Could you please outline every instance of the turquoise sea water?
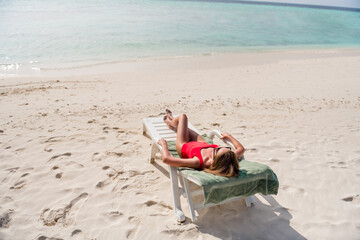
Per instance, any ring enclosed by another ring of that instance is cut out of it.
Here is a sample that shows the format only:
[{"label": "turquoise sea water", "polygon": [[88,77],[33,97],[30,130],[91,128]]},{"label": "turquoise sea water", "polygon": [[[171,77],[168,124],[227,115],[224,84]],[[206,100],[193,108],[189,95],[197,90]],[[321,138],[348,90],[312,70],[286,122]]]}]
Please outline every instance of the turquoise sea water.
[{"label": "turquoise sea water", "polygon": [[151,0],[0,0],[0,74],[20,72],[24,68],[36,70],[47,67],[67,66],[68,67],[79,66],[90,63],[103,63],[115,61],[123,61],[142,58],[150,58],[192,55],[203,55],[216,53],[264,50],[262,49],[349,47],[360,47],[360,13],[356,12],[279,6],[251,5],[226,2]]}]

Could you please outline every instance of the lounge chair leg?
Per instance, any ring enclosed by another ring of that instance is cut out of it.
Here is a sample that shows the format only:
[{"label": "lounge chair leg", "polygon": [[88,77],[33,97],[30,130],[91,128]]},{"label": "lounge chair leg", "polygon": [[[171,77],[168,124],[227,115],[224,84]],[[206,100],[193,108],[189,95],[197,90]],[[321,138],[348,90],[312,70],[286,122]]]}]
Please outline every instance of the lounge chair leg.
[{"label": "lounge chair leg", "polygon": [[170,173],[171,187],[173,194],[173,202],[175,214],[178,222],[184,222],[185,220],[185,216],[181,208],[180,195],[178,181],[177,169],[174,167],[170,166]]},{"label": "lounge chair leg", "polygon": [[156,144],[156,143],[153,142],[152,146],[151,151],[150,163],[155,163],[155,156],[157,151],[159,150]]},{"label": "lounge chair leg", "polygon": [[142,134],[145,135],[146,133],[146,127],[145,123],[143,123],[142,130]]},{"label": "lounge chair leg", "polygon": [[182,177],[182,179],[183,181],[186,194],[191,215],[191,218],[193,222],[196,220],[196,217],[194,208],[192,200],[192,198],[189,186],[188,180],[186,178]]},{"label": "lounge chair leg", "polygon": [[247,207],[251,207],[253,203],[254,204],[255,204],[254,197],[252,196],[247,197],[245,198],[245,202]]}]

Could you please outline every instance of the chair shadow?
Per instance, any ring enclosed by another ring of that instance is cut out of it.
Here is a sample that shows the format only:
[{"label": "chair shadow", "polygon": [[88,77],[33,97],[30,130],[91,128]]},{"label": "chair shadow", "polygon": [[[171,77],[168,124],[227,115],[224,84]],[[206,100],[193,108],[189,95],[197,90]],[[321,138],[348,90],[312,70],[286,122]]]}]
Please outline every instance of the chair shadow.
[{"label": "chair shadow", "polygon": [[168,178],[170,179],[170,175],[168,170],[166,170],[163,166],[159,164],[155,161],[155,162],[151,164],[156,168]]},{"label": "chair shadow", "polygon": [[289,225],[293,215],[289,214],[289,209],[283,207],[271,196],[257,195],[254,199],[256,205],[249,208],[241,201],[236,201],[226,204],[201,210],[200,215],[194,223],[194,224],[198,226],[198,230],[203,233],[212,235],[221,239],[271,239],[278,240],[285,239],[300,240],[307,239]]},{"label": "chair shadow", "polygon": [[[151,163],[155,168],[156,168],[168,178],[170,179],[170,175],[168,170],[167,170],[162,166],[156,162],[156,159],[155,162]],[[143,132],[143,136],[144,136],[149,139],[152,140],[151,135],[150,137],[146,131],[144,134]]]}]

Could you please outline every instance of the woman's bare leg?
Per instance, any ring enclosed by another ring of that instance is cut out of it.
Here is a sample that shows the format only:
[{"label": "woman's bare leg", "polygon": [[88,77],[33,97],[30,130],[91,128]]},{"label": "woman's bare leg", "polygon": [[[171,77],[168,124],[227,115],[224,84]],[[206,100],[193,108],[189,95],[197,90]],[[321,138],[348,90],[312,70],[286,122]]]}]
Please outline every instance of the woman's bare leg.
[{"label": "woman's bare leg", "polygon": [[173,118],[172,113],[170,110],[166,109],[166,113],[164,117],[164,122],[167,124],[170,129],[176,132],[177,130],[177,128],[180,116],[179,116],[175,118]]},{"label": "woman's bare leg", "polygon": [[188,119],[186,115],[182,114],[174,118],[172,116],[170,111],[168,112],[167,110],[167,114],[164,118],[164,122],[169,126],[169,128],[175,130],[173,131],[177,131],[176,146],[177,151],[181,157],[181,149],[183,144],[190,141],[194,141],[205,142],[205,141],[202,136],[197,133],[194,131],[188,128]]},{"label": "woman's bare leg", "polygon": [[[170,129],[175,131],[176,132],[178,127],[180,116],[173,118],[172,114],[170,110],[166,109],[166,114],[164,117],[164,122],[168,125]],[[189,141],[206,141],[202,138],[203,137],[191,129],[188,128],[189,136]]]}]

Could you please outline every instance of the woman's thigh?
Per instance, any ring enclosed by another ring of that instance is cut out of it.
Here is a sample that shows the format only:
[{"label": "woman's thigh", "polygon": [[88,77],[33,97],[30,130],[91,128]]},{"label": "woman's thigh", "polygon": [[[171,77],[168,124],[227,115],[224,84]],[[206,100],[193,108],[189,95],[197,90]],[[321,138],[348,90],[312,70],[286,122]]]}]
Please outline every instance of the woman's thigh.
[{"label": "woman's thigh", "polygon": [[189,129],[189,137],[190,141],[206,142],[204,138],[199,134],[191,129]]},{"label": "woman's thigh", "polygon": [[190,141],[189,133],[188,128],[188,120],[186,115],[185,114],[181,114],[179,118],[179,121],[177,129],[176,148],[179,155],[181,156],[181,149],[183,144]]}]

